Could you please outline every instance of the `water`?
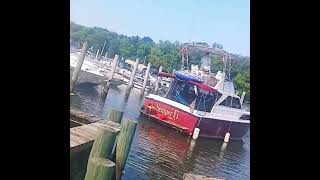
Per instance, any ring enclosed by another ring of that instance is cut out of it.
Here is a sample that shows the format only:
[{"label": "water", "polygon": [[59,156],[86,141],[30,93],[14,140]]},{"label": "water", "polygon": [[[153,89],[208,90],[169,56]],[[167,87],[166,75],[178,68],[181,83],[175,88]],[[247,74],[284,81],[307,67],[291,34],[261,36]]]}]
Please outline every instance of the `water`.
[{"label": "water", "polygon": [[250,180],[250,140],[249,136],[242,142],[237,141],[226,144],[222,140],[206,139],[191,140],[188,136],[178,133],[174,130],[163,126],[147,118],[143,118],[139,116],[139,111],[143,100],[139,100],[139,90],[133,89],[127,103],[123,103],[125,86],[120,86],[120,88],[113,87],[110,91],[105,102],[101,101],[99,97],[99,87],[91,87],[88,83],[75,88],[77,96],[71,96],[71,106],[82,110],[86,112],[100,117],[105,118],[111,109],[124,109],[124,117],[137,121],[138,125],[125,169],[125,173],[122,179],[126,180],[141,179],[181,179],[184,173],[190,173],[206,175],[211,175],[217,177],[223,177],[229,180]]}]

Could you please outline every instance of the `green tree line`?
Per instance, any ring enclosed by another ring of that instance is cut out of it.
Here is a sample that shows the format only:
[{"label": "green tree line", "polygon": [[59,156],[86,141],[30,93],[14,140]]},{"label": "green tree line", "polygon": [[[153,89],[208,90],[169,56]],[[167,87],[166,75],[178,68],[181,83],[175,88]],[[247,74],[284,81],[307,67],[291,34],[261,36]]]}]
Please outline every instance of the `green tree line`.
[{"label": "green tree line", "polygon": [[[70,22],[70,37],[73,42],[81,43],[87,40],[93,52],[96,52],[99,48],[101,52],[104,43],[105,43],[105,47],[102,53],[103,55],[108,51],[108,57],[112,57],[116,54],[118,54],[126,59],[128,58],[132,59],[139,58],[140,62],[151,63],[154,68],[158,68],[162,65],[164,70],[171,71],[174,69],[180,69],[181,65],[180,49],[182,44],[177,41],[173,42],[160,40],[157,44],[150,37],[128,36],[115,33],[103,28],[97,27],[88,27],[77,24],[73,22]],[[231,72],[231,77],[234,81],[236,90],[240,92],[245,91],[250,94],[250,58],[241,56],[239,54],[239,60],[237,60]],[[188,58],[190,63],[200,65],[201,61],[201,57],[205,55],[204,53],[196,50],[190,50],[188,53]],[[218,57],[212,56],[212,72],[216,72],[223,69],[223,63]],[[211,47],[224,48],[221,44],[214,42]],[[202,42],[197,42],[197,44],[209,47],[209,44]]]}]

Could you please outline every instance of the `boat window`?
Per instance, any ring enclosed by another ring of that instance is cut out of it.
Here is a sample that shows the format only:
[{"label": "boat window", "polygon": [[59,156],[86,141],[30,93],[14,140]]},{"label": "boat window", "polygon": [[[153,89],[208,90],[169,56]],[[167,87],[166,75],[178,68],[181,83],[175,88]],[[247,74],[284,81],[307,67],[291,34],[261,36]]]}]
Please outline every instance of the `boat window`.
[{"label": "boat window", "polygon": [[219,105],[226,106],[234,108],[241,109],[240,99],[235,97],[228,96],[225,100],[220,103]]},{"label": "boat window", "polygon": [[227,98],[222,101],[219,105],[226,106],[230,106],[231,104],[231,96],[228,96]]},{"label": "boat window", "polygon": [[234,108],[241,109],[241,105],[240,100],[239,98],[233,97],[232,102],[232,106],[230,107]]},{"label": "boat window", "polygon": [[217,92],[210,92],[199,89],[198,90],[199,94],[197,99],[196,102],[196,110],[208,112],[211,112],[212,108],[216,101],[220,98],[222,94],[216,91]]},{"label": "boat window", "polygon": [[181,82],[183,81],[176,80],[172,89],[168,94],[168,98],[177,102],[185,105],[188,106],[193,102],[196,96],[195,93],[194,89],[194,85],[187,83]]},{"label": "boat window", "polygon": [[173,85],[172,88],[167,95],[167,98],[177,102],[185,105],[188,106],[196,99],[195,110],[209,112],[211,112],[213,106],[222,95],[222,94],[216,91],[217,92],[209,92],[201,89],[197,87],[198,95],[198,97],[195,93],[195,89],[193,84],[190,84],[179,80],[175,80]]}]

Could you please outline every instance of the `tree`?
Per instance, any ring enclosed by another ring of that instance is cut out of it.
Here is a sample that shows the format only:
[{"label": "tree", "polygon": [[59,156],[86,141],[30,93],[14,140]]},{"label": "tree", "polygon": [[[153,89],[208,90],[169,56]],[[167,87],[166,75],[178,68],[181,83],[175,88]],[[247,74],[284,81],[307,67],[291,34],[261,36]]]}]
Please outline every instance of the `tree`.
[{"label": "tree", "polygon": [[211,66],[210,68],[212,73],[213,72],[223,71],[224,64],[220,57],[214,56],[212,57]]},{"label": "tree", "polygon": [[147,44],[154,44],[154,41],[149,37],[143,37],[140,41],[140,43]]},{"label": "tree", "polygon": [[[143,62],[146,56],[146,63],[151,62],[153,68],[158,68],[163,65],[163,70],[171,71],[174,69],[180,69],[181,65],[181,59],[180,52],[181,44],[177,41],[172,42],[159,40],[159,43],[155,43],[150,37],[145,37],[141,38],[138,36],[134,36],[130,37],[125,35],[120,35],[114,32],[108,31],[107,29],[96,27],[88,27],[77,24],[73,22],[70,22],[70,37],[74,43],[83,43],[86,39],[93,48],[94,53],[98,49],[102,50],[103,43],[106,42],[105,48],[103,54],[108,50],[108,56],[113,57],[115,53],[126,58],[139,58]],[[236,91],[245,91],[250,95],[250,58],[237,55],[238,59],[235,63],[231,72],[231,79],[234,79]],[[196,64],[201,65],[201,58],[206,55],[206,53],[195,48],[188,48],[189,69],[192,64]],[[212,56],[211,71],[215,73],[220,70],[223,70],[223,63],[220,58],[221,57]],[[223,49],[222,45],[216,42],[211,46]],[[208,43],[202,42],[198,42],[195,44],[209,47]]]},{"label": "tree", "polygon": [[152,46],[147,43],[148,44],[140,44],[136,52],[136,56],[140,59],[143,59],[151,53],[151,48]]},{"label": "tree", "polygon": [[132,55],[134,52],[134,45],[133,47],[132,43],[130,43],[128,39],[122,38],[124,39],[121,39],[119,46],[119,54],[124,57],[127,58],[133,57],[132,56]]},{"label": "tree", "polygon": [[236,90],[240,92],[241,95],[244,91],[247,93],[246,100],[250,100],[250,75],[249,71],[244,71],[246,72],[241,72],[236,75],[235,79],[234,83],[235,81],[235,86]]},{"label": "tree", "polygon": [[147,58],[149,63],[150,62],[155,68],[159,68],[161,66],[165,67],[166,69],[167,65],[166,61],[162,58],[161,49],[158,47],[156,46],[151,48],[151,52],[148,56]]}]

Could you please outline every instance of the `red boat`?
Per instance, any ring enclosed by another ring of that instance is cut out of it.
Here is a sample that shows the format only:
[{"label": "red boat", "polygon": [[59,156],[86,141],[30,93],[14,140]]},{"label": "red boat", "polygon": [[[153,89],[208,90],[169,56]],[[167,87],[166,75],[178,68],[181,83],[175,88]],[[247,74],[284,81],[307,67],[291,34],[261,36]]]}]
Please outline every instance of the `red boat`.
[{"label": "red boat", "polygon": [[165,96],[161,96],[154,94],[149,94],[145,99],[141,112],[145,115],[171,126],[191,136],[197,127],[199,131],[199,137],[214,138],[224,138],[228,132],[231,140],[241,140],[242,138],[247,132],[250,126],[250,113],[242,109],[242,105],[244,94],[241,98],[234,93],[235,92],[226,91],[227,84],[232,85],[231,81],[225,83],[225,73],[218,72],[217,74],[213,74],[200,70],[195,69],[190,71],[178,71],[174,74],[161,73],[158,75],[172,78],[173,80],[168,91]]}]

